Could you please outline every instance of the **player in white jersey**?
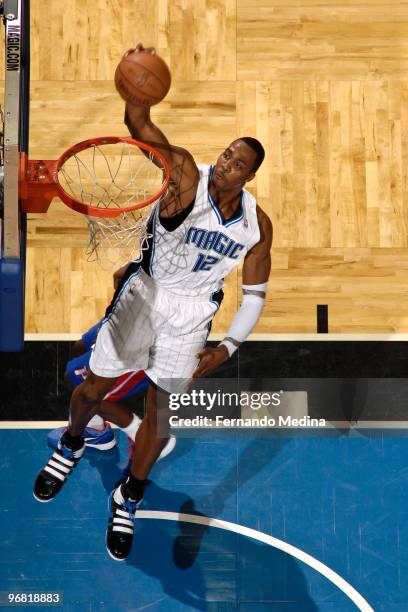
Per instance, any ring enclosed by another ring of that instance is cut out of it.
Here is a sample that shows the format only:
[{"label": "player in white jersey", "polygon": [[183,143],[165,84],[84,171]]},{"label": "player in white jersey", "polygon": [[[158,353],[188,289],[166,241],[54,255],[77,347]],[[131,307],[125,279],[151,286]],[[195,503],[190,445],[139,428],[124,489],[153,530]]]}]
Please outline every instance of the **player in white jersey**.
[{"label": "player in white jersey", "polygon": [[245,189],[241,190],[236,210],[231,218],[224,220],[221,213],[211,195],[211,188],[214,178],[215,166],[197,164],[198,174],[197,192],[192,209],[186,218],[177,228],[169,232],[160,221],[160,207],[155,209],[148,223],[149,231],[152,235],[149,251],[143,253],[147,265],[143,267],[159,286],[176,294],[190,297],[201,296],[207,297],[223,287],[224,277],[242,261],[247,253],[259,240],[260,236],[255,198]]},{"label": "player in white jersey", "polygon": [[[158,407],[158,397],[168,397],[168,392],[181,391],[188,380],[204,376],[226,361],[251,332],[262,311],[270,270],[270,251],[272,240],[272,226],[268,217],[256,204],[254,197],[244,189],[245,183],[252,180],[264,157],[263,146],[255,138],[243,137],[231,143],[221,154],[213,166],[197,165],[188,151],[170,144],[159,128],[151,121],[149,108],[139,107],[126,103],[125,122],[132,136],[160,150],[170,166],[171,178],[168,192],[152,212],[147,226],[151,237],[141,263],[126,264],[115,275],[120,284],[100,331],[90,363],[90,372],[83,384],[76,388],[72,395],[69,428],[62,437],[54,454],[38,476],[34,488],[34,496],[40,501],[50,501],[60,490],[84,451],[83,431],[90,418],[97,413],[100,403],[120,375],[133,370],[144,369],[151,382],[147,394],[146,415],[137,433],[130,476],[114,490],[111,497],[111,515],[107,532],[107,549],[112,558],[123,561],[131,551],[134,514],[143,497],[143,490],[146,478],[166,442],[166,437],[158,431],[158,421],[166,417],[166,410]],[[205,347],[211,322],[221,303],[224,277],[243,261],[243,302],[225,338],[218,347]],[[144,48],[139,44],[136,51]]]}]

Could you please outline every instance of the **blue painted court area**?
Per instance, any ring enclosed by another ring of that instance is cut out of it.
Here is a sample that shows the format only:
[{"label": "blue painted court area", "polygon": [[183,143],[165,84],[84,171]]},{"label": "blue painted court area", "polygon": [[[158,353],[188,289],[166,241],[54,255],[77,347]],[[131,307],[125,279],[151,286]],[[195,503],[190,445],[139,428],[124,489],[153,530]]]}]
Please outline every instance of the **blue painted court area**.
[{"label": "blue painted court area", "polygon": [[[358,610],[352,599],[327,576],[331,570],[376,611],[408,611],[408,533],[406,508],[408,440],[403,434],[379,432],[318,434],[314,432],[289,434],[267,438],[237,436],[180,438],[173,454],[155,466],[137,527],[133,551],[127,562],[117,563],[106,554],[104,539],[107,517],[107,496],[120,476],[118,465],[126,457],[126,439],[120,437],[120,448],[104,453],[89,449],[59,496],[47,505],[36,502],[31,495],[35,476],[49,456],[45,430],[0,430],[2,450],[1,491],[1,544],[0,591],[64,592],[63,611],[176,611],[193,610],[257,612],[269,611],[330,612]],[[295,556],[265,541],[269,535],[311,557],[313,562],[323,562],[323,574]],[[228,528],[191,523],[190,515],[207,524],[209,516],[234,524]],[[256,530],[255,538],[241,533],[245,527]],[[174,520],[174,515],[162,513],[182,513],[188,520]]]}]

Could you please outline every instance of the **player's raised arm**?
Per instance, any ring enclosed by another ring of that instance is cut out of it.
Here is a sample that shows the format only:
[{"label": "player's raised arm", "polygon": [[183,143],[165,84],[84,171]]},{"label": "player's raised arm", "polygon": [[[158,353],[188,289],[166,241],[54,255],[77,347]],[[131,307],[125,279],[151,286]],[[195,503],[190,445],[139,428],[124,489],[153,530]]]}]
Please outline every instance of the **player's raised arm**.
[{"label": "player's raised arm", "polygon": [[[125,111],[125,123],[130,133],[133,138],[144,142],[159,150],[166,159],[170,167],[171,175],[171,181],[167,197],[163,198],[160,212],[161,216],[171,216],[188,206],[195,197],[199,175],[198,170],[193,157],[186,149],[170,144],[166,136],[153,122],[150,115],[150,105],[142,106],[134,103],[133,97],[131,101],[127,101]],[[146,53],[155,54],[155,48],[145,48],[139,43],[131,53]]]}]

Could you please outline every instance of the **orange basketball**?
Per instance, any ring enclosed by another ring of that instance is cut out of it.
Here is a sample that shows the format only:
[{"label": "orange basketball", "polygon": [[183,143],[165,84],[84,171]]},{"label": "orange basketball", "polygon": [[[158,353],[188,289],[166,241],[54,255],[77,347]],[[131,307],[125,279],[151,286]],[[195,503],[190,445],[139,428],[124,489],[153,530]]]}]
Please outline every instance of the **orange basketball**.
[{"label": "orange basketball", "polygon": [[160,102],[167,94],[169,90],[171,82],[171,75],[166,63],[157,55],[142,49],[142,51],[133,51],[123,57],[118,66],[115,72],[115,86],[120,95],[124,100],[139,106],[151,106]]}]

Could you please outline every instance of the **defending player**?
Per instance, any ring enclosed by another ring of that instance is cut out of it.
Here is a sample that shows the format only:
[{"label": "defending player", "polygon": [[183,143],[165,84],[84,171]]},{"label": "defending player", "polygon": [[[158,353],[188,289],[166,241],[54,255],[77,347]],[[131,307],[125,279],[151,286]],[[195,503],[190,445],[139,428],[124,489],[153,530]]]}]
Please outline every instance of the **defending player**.
[{"label": "defending player", "polygon": [[[100,414],[93,416],[86,426],[83,434],[85,446],[102,451],[111,450],[116,444],[116,439],[113,431],[108,421],[115,423],[127,436],[130,443],[129,450],[130,458],[133,454],[135,437],[142,420],[121,402],[145,390],[149,384],[149,380],[144,371],[129,372],[118,378],[117,382],[101,402]],[[86,378],[89,372],[89,362],[98,332],[102,324],[103,319],[82,335],[81,339],[76,342],[73,348],[74,357],[66,364],[65,380],[68,387],[73,389],[82,383]],[[47,441],[49,446],[56,448],[59,440],[67,428],[61,427],[48,432]],[[170,436],[158,459],[164,458],[172,452],[176,444],[175,436]]]},{"label": "defending player", "polygon": [[[167,160],[171,171],[171,182],[167,194],[153,210],[148,223],[151,239],[140,264],[133,263],[122,268],[123,285],[100,330],[90,364],[91,373],[72,395],[69,429],[62,437],[53,456],[37,477],[33,493],[39,501],[49,501],[58,493],[84,452],[83,431],[90,418],[99,411],[100,403],[121,375],[131,370],[144,369],[151,382],[147,394],[146,416],[138,430],[130,475],[111,494],[111,512],[106,538],[109,555],[116,560],[125,560],[131,549],[135,511],[141,502],[146,478],[167,440],[164,434],[158,435],[158,419],[163,420],[166,410],[158,407],[157,397],[183,389],[183,381],[204,376],[226,361],[247,337],[257,322],[263,307],[271,263],[272,226],[268,217],[257,205],[255,199],[243,186],[253,178],[264,157],[263,147],[255,138],[243,137],[231,142],[212,166],[197,164],[188,151],[172,145],[151,119],[149,110],[126,103],[125,122],[132,136],[160,150]],[[224,277],[243,261],[243,302],[224,340],[215,348],[205,347],[211,321],[221,303]],[[135,51],[143,51],[139,44]]]}]

